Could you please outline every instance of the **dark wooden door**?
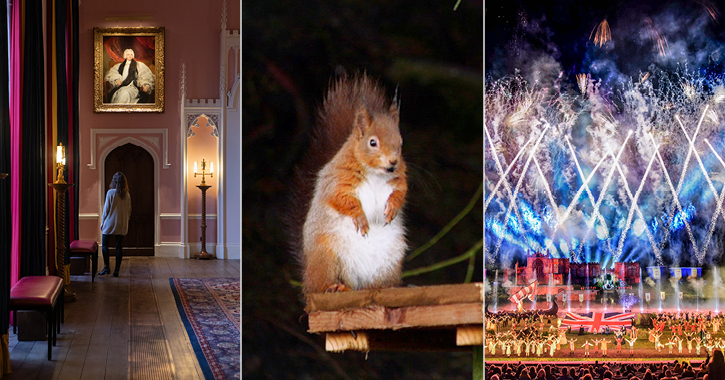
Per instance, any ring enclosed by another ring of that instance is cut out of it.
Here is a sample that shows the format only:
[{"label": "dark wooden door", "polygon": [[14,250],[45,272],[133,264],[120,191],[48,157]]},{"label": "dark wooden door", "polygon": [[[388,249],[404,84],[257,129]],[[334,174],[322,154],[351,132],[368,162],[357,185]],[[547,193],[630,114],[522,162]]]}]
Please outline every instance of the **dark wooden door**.
[{"label": "dark wooden door", "polygon": [[[130,217],[128,233],[124,239],[123,249],[124,256],[154,256],[155,227],[154,186],[154,164],[152,156],[144,149],[131,143],[115,148],[107,157],[105,163],[105,175],[104,194],[108,191],[113,175],[119,171],[124,173],[127,179],[132,201],[132,212]],[[108,247],[115,252],[114,242]],[[111,255],[116,253],[111,251]]]}]

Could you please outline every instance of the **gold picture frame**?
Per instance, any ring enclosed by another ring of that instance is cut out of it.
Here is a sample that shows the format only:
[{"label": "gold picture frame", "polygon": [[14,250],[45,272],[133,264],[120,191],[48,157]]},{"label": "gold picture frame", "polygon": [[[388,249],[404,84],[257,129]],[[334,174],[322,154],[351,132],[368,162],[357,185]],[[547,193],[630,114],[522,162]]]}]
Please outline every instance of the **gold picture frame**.
[{"label": "gold picture frame", "polygon": [[164,56],[164,27],[129,27],[103,28],[95,27],[94,32],[94,112],[164,112]]}]

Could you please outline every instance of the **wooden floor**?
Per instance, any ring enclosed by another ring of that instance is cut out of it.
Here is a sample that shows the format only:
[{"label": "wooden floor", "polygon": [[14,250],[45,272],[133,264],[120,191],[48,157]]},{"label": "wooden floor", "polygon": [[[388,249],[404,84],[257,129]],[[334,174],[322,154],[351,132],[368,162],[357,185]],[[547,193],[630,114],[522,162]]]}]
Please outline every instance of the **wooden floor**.
[{"label": "wooden floor", "polygon": [[[240,277],[240,260],[215,260],[199,261],[191,259],[140,257],[124,258],[119,277],[98,276],[93,284],[90,275],[71,277],[70,291],[77,294],[77,301],[65,304],[65,320],[53,351],[52,361],[47,360],[47,341],[19,341],[10,327],[9,345],[12,374],[1,377],[4,379],[42,380],[55,379],[204,379],[197,360],[179,315],[169,283],[170,278]],[[99,271],[103,260],[99,258]]]}]

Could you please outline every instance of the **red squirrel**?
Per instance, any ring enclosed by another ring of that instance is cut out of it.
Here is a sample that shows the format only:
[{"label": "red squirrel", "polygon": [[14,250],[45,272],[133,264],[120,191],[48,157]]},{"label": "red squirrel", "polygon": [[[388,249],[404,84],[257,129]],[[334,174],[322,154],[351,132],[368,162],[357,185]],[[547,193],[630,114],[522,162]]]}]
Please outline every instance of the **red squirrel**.
[{"label": "red squirrel", "polygon": [[354,77],[344,76],[332,82],[318,115],[318,141],[334,140],[333,135],[346,136],[344,142],[317,174],[312,197],[302,230],[303,287],[305,293],[340,291],[391,287],[400,283],[402,262],[407,246],[401,210],[404,204],[407,191],[406,166],[402,154],[402,139],[399,129],[399,106],[396,96],[391,103],[387,101],[384,90],[365,74]]}]

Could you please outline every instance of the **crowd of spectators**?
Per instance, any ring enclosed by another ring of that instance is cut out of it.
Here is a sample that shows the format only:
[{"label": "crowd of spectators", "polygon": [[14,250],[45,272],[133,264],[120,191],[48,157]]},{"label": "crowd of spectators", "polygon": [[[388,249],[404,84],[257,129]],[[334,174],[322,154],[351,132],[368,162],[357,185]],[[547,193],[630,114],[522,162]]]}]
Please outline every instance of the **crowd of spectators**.
[{"label": "crowd of spectators", "polygon": [[704,362],[700,363],[679,362],[655,363],[598,363],[563,364],[551,363],[546,364],[538,363],[534,364],[510,363],[485,365],[485,380],[627,380],[725,380],[725,358],[721,350],[715,349],[711,360],[709,354]]}]

